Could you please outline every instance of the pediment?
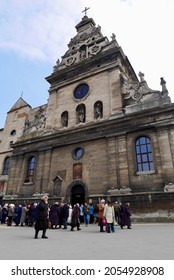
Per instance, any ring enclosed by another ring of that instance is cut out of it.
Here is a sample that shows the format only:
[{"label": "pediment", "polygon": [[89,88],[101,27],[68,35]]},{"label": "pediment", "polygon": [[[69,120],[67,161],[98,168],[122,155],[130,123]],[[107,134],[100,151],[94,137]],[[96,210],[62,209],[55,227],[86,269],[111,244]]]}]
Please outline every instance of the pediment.
[{"label": "pediment", "polygon": [[14,110],[18,110],[19,109],[27,106],[31,108],[31,106],[20,97],[17,101],[12,107],[9,111],[8,113],[14,111]]},{"label": "pediment", "polygon": [[71,39],[68,45],[68,49],[64,55],[62,57],[61,62],[58,58],[56,65],[54,67],[54,72],[56,72],[65,68],[69,67],[69,66],[77,64],[82,61],[88,59],[109,48],[113,48],[114,46],[118,46],[115,35],[113,34],[111,38],[112,38],[111,42],[109,41],[107,37],[103,36],[102,32],[101,31],[101,27],[96,25],[93,19],[86,16],[84,16],[79,24],[76,25],[77,34],[72,38]]}]

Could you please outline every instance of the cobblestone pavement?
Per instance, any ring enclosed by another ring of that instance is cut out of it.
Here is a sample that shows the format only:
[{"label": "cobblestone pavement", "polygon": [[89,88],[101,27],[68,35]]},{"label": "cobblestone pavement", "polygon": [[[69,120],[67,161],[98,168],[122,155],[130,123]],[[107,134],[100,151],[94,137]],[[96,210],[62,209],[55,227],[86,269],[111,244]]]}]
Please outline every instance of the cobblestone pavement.
[{"label": "cobblestone pavement", "polygon": [[0,225],[0,246],[1,250],[0,259],[3,260],[77,260],[156,260],[174,260],[174,223],[156,223],[142,224],[134,223],[131,230],[118,228],[115,233],[100,233],[99,228],[97,224],[90,225],[86,228],[82,223],[81,227],[82,231],[77,231],[71,232],[69,226],[67,230],[59,229],[51,229],[47,230],[48,239],[41,239],[41,231],[38,239],[34,239],[34,229],[30,227],[9,227],[6,225]]}]

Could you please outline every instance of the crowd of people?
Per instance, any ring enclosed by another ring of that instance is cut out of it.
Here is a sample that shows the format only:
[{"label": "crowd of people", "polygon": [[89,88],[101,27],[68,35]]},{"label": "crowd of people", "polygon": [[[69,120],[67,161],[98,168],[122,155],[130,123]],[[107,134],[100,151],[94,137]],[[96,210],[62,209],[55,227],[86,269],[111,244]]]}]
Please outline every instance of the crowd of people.
[{"label": "crowd of people", "polygon": [[122,229],[127,226],[127,229],[131,229],[131,222],[130,203],[124,203],[124,204],[117,202],[106,201],[102,199],[99,204],[95,205],[92,203],[88,203],[80,204],[76,203],[73,207],[65,201],[60,203],[56,202],[50,205],[48,201],[48,196],[43,196],[39,203],[35,203],[19,205],[11,204],[4,204],[4,206],[0,206],[0,223],[9,226],[15,225],[16,226],[29,226],[35,228],[35,233],[34,238],[37,239],[38,237],[39,231],[42,231],[42,238],[48,238],[46,235],[46,229],[60,229],[67,230],[70,225],[70,231],[77,229],[77,231],[81,230],[81,224],[87,225],[96,223],[99,226],[100,232],[105,232],[109,233],[115,231],[117,226],[118,226]]}]

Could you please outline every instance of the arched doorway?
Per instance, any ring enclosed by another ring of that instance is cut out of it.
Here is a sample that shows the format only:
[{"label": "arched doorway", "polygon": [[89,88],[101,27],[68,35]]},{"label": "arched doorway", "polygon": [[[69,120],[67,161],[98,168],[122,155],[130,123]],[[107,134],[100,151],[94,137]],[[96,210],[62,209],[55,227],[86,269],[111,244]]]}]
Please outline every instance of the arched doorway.
[{"label": "arched doorway", "polygon": [[84,205],[85,199],[85,191],[84,187],[80,184],[76,184],[72,187],[71,192],[71,205],[73,206],[77,203],[81,204],[83,203]]}]

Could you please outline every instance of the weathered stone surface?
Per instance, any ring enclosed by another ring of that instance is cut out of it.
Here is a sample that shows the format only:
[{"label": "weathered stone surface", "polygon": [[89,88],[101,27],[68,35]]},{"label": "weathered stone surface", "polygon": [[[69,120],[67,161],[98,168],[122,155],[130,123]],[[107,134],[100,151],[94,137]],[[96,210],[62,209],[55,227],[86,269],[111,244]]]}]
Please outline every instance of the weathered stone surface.
[{"label": "weathered stone surface", "polygon": [[[71,39],[68,45],[68,50],[56,64],[52,74],[46,78],[50,85],[48,103],[33,109],[23,100],[18,100],[8,113],[4,129],[0,129],[0,168],[2,176],[5,157],[11,157],[8,175],[0,177],[1,195],[18,195],[18,199],[34,199],[43,192],[49,193],[50,201],[65,199],[74,203],[79,195],[81,202],[92,200],[95,204],[103,197],[125,201],[130,199],[134,207],[140,209],[139,204],[143,199],[143,208],[149,210],[155,203],[155,210],[162,205],[155,202],[167,201],[169,193],[174,191],[169,183],[174,184],[174,105],[170,100],[164,79],[161,79],[162,91],[151,90],[144,79],[144,74],[140,72],[140,82],[138,79],[129,61],[113,35],[111,43],[101,32],[101,28],[95,26],[94,20],[85,17],[76,27],[77,35]],[[138,171],[135,145],[137,138],[144,136],[150,138],[154,168],[147,171]],[[33,155],[36,159],[36,166],[32,183],[25,182],[29,160]],[[74,90],[81,84],[87,84],[89,89],[85,96],[83,90],[79,99],[74,97]],[[54,180],[59,175],[62,179],[61,186],[56,192]],[[78,121],[78,108],[84,108],[83,122]],[[100,117],[96,117],[96,104],[100,104]],[[68,116],[67,124],[63,125],[62,116]],[[81,156],[75,155],[79,147],[83,152]],[[76,186],[82,193],[73,193]],[[10,135],[13,130],[17,131],[15,135]]]}]

